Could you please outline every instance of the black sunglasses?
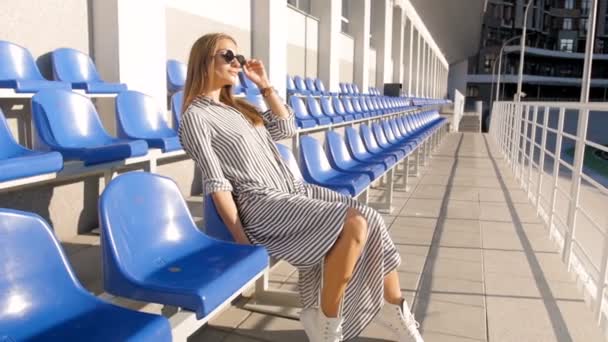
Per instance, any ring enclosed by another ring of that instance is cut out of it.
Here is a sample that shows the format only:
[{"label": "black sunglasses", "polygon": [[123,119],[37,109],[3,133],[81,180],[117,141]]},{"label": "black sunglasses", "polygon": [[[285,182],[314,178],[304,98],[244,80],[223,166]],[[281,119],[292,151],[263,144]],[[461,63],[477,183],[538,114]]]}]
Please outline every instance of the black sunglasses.
[{"label": "black sunglasses", "polygon": [[227,62],[225,63],[231,64],[234,59],[236,58],[240,65],[243,66],[246,64],[246,60],[244,56],[239,54],[233,54],[235,53],[231,50],[225,50],[227,51],[222,54],[218,54]]}]

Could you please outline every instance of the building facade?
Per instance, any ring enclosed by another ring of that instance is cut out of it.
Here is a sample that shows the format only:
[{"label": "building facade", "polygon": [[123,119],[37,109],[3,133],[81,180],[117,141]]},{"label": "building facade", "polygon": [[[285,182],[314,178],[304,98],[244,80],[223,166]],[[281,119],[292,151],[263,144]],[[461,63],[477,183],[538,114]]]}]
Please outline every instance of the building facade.
[{"label": "building facade", "polygon": [[[523,82],[523,91],[526,95],[525,100],[535,100],[578,101],[580,92],[591,0],[534,0],[527,20],[526,51]],[[498,95],[499,99],[513,99],[516,89],[520,52],[519,44],[522,31],[525,6],[528,0],[489,0],[483,23],[479,53],[468,59],[467,96],[476,100],[482,100],[487,105],[498,96],[496,85],[500,53],[503,43],[508,42],[503,51],[501,66],[501,85]],[[608,0],[598,0],[598,6],[592,77],[591,101],[606,101],[608,97]]]}]

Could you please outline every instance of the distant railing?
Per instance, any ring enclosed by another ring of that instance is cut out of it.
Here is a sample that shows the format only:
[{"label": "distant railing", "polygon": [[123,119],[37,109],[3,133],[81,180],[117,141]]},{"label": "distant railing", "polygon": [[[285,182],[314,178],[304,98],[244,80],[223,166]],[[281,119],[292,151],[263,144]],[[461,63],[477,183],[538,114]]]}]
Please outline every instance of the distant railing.
[{"label": "distant railing", "polygon": [[[500,148],[517,179],[540,216],[548,225],[551,236],[561,248],[562,258],[569,270],[576,274],[579,285],[583,285],[586,299],[590,300],[598,322],[605,326],[608,310],[605,304],[606,276],[608,264],[608,191],[607,186],[608,160],[604,159],[608,152],[608,147],[592,139],[608,139],[608,126],[594,127],[589,125],[590,114],[595,119],[608,120],[608,103],[528,102],[495,102],[492,107],[490,134]],[[594,131],[593,137],[588,132]]]}]

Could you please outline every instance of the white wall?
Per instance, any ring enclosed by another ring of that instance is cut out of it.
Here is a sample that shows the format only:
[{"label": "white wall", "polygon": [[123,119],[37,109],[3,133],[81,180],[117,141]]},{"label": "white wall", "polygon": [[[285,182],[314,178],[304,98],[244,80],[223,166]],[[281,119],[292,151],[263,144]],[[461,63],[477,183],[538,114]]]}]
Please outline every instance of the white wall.
[{"label": "white wall", "polygon": [[287,28],[288,34],[287,38],[288,42],[287,49],[287,73],[292,76],[298,75],[303,76],[317,77],[318,51],[318,19],[305,14],[288,6],[288,24]]},{"label": "white wall", "polygon": [[[376,87],[376,55],[377,57],[376,51],[374,48],[370,48],[369,53],[369,59],[370,67],[368,73],[369,71],[369,87]],[[366,89],[361,91],[366,93],[369,91]]]},{"label": "white wall", "polygon": [[354,80],[353,74],[354,72],[354,40],[351,36],[341,33],[338,41],[339,45],[340,57],[340,76],[339,78],[340,82],[352,83]]},{"label": "white wall", "polygon": [[167,29],[167,58],[186,62],[192,45],[199,37],[207,33],[216,32],[225,32],[237,40],[239,51],[247,57],[251,56],[251,0],[216,1],[184,0],[167,0],[166,21]]}]

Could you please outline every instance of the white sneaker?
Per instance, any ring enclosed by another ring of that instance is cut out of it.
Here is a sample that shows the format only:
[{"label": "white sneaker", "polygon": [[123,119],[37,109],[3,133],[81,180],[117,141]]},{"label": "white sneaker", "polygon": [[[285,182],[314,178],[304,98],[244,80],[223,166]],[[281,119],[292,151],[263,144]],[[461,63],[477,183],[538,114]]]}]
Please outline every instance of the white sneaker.
[{"label": "white sneaker", "polygon": [[301,310],[300,320],[308,337],[310,342],[338,342],[342,341],[342,319],[338,318],[329,318],[325,316],[320,308],[309,308]]},{"label": "white sneaker", "polygon": [[387,316],[378,315],[378,323],[391,331],[398,342],[424,342],[418,330],[419,324],[411,313],[405,300],[403,300],[401,305],[387,304],[387,310],[384,312]]}]

